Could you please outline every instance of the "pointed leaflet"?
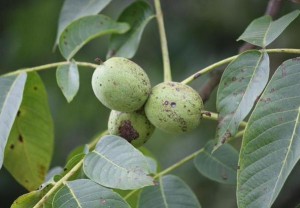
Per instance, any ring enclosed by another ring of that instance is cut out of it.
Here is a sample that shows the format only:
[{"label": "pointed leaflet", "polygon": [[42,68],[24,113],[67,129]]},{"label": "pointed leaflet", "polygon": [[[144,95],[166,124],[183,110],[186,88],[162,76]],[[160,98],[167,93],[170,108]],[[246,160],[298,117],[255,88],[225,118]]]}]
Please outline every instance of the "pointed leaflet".
[{"label": "pointed leaflet", "polygon": [[74,207],[87,208],[106,208],[110,207],[115,208],[130,208],[130,206],[116,193],[111,190],[101,186],[93,181],[86,179],[80,179],[78,180],[66,182],[62,188],[55,194],[53,201],[53,207],[58,208]]},{"label": "pointed leaflet", "polygon": [[127,58],[132,58],[135,54],[138,48],[141,38],[143,32],[145,28],[149,21],[155,17],[152,10],[150,5],[144,1],[136,1],[130,5],[124,10],[118,19],[118,22],[124,22],[128,23],[131,27],[129,31],[124,34],[112,34],[109,47],[108,57],[115,56],[119,56]]},{"label": "pointed leaflet", "polygon": [[260,207],[269,208],[275,200],[288,176],[292,169],[300,158],[300,89],[300,57],[285,62],[278,68],[266,88],[255,108],[250,118],[245,132],[241,149],[239,162],[237,194],[238,204],[240,208],[249,208]]},{"label": "pointed leaflet", "polygon": [[69,64],[61,66],[58,67],[56,71],[56,77],[58,85],[61,89],[64,95],[68,102],[71,102],[77,93],[79,89],[79,74],[77,66],[75,61],[73,59]]},{"label": "pointed leaflet", "polygon": [[141,187],[153,185],[153,179],[148,175],[150,172],[147,160],[142,154],[123,138],[116,136],[110,135],[108,136],[104,136],[98,143],[94,151],[90,152],[85,158],[83,167],[86,175],[92,180],[102,185],[107,187],[120,189],[125,190],[143,188]]},{"label": "pointed leaflet", "polygon": [[112,1],[110,0],[100,0],[102,1],[88,0],[83,1],[81,0],[65,0],[61,11],[58,23],[58,30],[56,39],[55,43],[55,47],[58,44],[60,36],[63,31],[69,24],[78,19],[85,16],[94,15],[98,13],[104,8]]},{"label": "pointed leaflet", "polygon": [[252,21],[245,31],[237,40],[243,40],[257,46],[264,47],[265,47],[275,40],[286,28],[299,14],[300,12],[299,10],[296,10],[282,17],[275,21],[272,21],[271,17],[269,16],[264,16],[259,18]]},{"label": "pointed leaflet", "polygon": [[87,43],[93,39],[103,35],[115,33],[123,33],[128,31],[129,27],[127,23],[118,23],[106,16],[102,15],[92,15],[94,16],[89,16],[81,18],[71,23],[63,32],[60,37],[59,42],[59,47],[62,55],[68,60],[69,60]]},{"label": "pointed leaflet", "polygon": [[197,198],[190,188],[179,178],[176,176],[171,175],[167,175],[160,178],[158,185],[144,188],[141,193],[139,203],[139,208],[200,208],[201,206],[198,201]]},{"label": "pointed leaflet", "polygon": [[210,179],[216,181],[220,183],[231,184],[236,184],[237,169],[238,159],[238,152],[231,145],[227,144],[223,145],[217,150],[212,153],[212,150],[214,146],[214,141],[209,141],[205,146],[204,150],[194,159],[194,164],[198,171],[205,176]]},{"label": "pointed leaflet", "polygon": [[15,200],[11,206],[11,208],[19,208],[34,207],[35,204],[40,200],[41,196],[41,195],[40,191],[33,191],[26,194],[20,196]]},{"label": "pointed leaflet", "polygon": [[228,65],[223,74],[219,86],[217,96],[217,109],[219,113],[217,133],[216,134],[217,143],[215,149],[216,149],[226,142],[230,137],[235,135],[240,124],[253,107],[255,101],[262,91],[267,83],[269,75],[269,59],[268,54],[257,51],[248,51],[240,55]]},{"label": "pointed leaflet", "polygon": [[7,141],[13,124],[23,97],[23,92],[27,76],[25,72],[15,76],[0,77],[0,170],[3,164],[4,156],[4,152]]},{"label": "pointed leaflet", "polygon": [[35,190],[43,182],[50,165],[53,149],[54,136],[53,123],[48,104],[47,94],[44,86],[40,78],[37,73],[33,72],[28,74],[28,76],[24,91],[23,99],[16,119],[13,125],[5,151],[5,157],[4,164],[7,169],[19,183],[29,190]]}]

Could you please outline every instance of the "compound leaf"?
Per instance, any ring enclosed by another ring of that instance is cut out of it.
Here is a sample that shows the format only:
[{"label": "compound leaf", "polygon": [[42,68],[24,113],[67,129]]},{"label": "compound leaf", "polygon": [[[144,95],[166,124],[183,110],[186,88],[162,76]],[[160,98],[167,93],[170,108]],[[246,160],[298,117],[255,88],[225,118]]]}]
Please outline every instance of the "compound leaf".
[{"label": "compound leaf", "polygon": [[216,135],[217,144],[214,149],[216,149],[226,142],[230,137],[235,135],[240,124],[252,109],[257,98],[261,93],[267,83],[269,76],[269,58],[267,53],[256,51],[248,51],[238,56],[235,60],[231,62],[225,70],[222,76],[218,90],[216,107],[219,113],[218,124]]},{"label": "compound leaf", "polygon": [[155,186],[149,187],[144,188],[141,193],[138,208],[196,208],[200,208],[201,206],[198,201],[197,198],[190,188],[181,179],[176,176],[171,175],[167,175],[159,178],[159,184]]},{"label": "compound leaf", "polygon": [[19,183],[29,190],[36,190],[39,186],[43,182],[48,171],[52,156],[54,139],[54,134],[53,123],[48,104],[48,100],[46,91],[41,79],[40,78],[37,73],[33,72],[28,74],[28,76],[24,91],[23,99],[9,137],[5,151],[5,157],[4,164],[6,168]]},{"label": "compound leaf", "polygon": [[102,185],[107,187],[120,189],[125,190],[143,188],[141,187],[153,185],[153,181],[152,177],[148,176],[150,173],[150,168],[147,159],[136,149],[129,143],[124,139],[118,136],[108,135],[101,138],[94,150],[92,152],[88,153],[84,160],[83,168],[86,175],[92,180]]},{"label": "compound leaf", "polygon": [[245,31],[237,40],[243,40],[257,46],[264,47],[265,47],[275,40],[286,28],[300,13],[300,11],[296,10],[280,18],[273,22],[270,16],[264,16],[259,18],[252,21]]},{"label": "compound leaf", "polygon": [[93,39],[100,36],[108,34],[117,33],[124,33],[130,29],[127,23],[119,23],[104,15],[93,15],[89,16],[83,17],[73,22],[68,26],[65,29],[62,33],[59,40],[59,46],[61,53],[65,59],[69,60],[87,43]]},{"label": "compound leaf", "polygon": [[249,208],[260,207],[269,208],[277,197],[285,181],[300,157],[300,100],[300,85],[299,81],[300,77],[300,58],[295,58],[285,62],[278,68],[268,84],[249,119],[244,136],[241,149],[239,163],[237,191],[237,197],[239,208]]},{"label": "compound leaf", "polygon": [[124,34],[112,34],[109,47],[108,57],[114,56],[118,56],[128,58],[132,58],[135,54],[138,48],[141,38],[143,32],[146,26],[155,16],[150,5],[144,1],[136,1],[128,6],[122,13],[118,19],[118,22],[124,22],[128,23],[131,27],[129,31]]},{"label": "compound leaf", "polygon": [[22,72],[20,75],[14,76],[0,77],[0,170],[3,164],[4,156],[5,149],[9,135],[15,119],[22,100],[24,88],[26,82],[27,74]]}]

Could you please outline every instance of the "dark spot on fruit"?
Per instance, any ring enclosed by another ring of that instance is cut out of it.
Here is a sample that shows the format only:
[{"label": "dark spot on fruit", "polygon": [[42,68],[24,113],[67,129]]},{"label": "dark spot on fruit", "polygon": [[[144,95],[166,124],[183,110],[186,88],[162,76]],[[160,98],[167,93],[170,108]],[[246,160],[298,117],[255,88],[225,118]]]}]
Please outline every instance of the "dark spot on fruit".
[{"label": "dark spot on fruit", "polygon": [[19,142],[23,143],[23,139],[22,135],[18,135],[20,136],[18,138]]},{"label": "dark spot on fruit", "polygon": [[66,172],[67,170],[67,168],[65,168],[62,170]]},{"label": "dark spot on fruit", "polygon": [[137,139],[139,136],[139,134],[134,128],[131,124],[131,121],[127,120],[125,120],[125,122],[124,120],[118,129],[119,133],[119,135],[125,139],[129,142],[131,142],[133,140]]},{"label": "dark spot on fruit", "polygon": [[18,118],[21,114],[21,111],[19,110],[18,109],[17,116]]},{"label": "dark spot on fruit", "polygon": [[38,88],[39,87],[35,86],[32,88],[36,91]]},{"label": "dark spot on fruit", "polygon": [[171,102],[171,104],[170,104],[172,108],[175,108],[176,107],[176,103],[175,102]]},{"label": "dark spot on fruit", "polygon": [[13,151],[14,147],[14,144],[11,144],[10,146],[10,150],[11,148]]}]

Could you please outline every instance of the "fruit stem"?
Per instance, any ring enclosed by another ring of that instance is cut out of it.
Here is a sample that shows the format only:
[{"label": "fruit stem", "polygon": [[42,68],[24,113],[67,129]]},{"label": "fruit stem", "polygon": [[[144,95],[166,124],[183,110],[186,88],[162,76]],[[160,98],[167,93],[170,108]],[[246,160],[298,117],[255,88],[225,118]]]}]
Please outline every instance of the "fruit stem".
[{"label": "fruit stem", "polygon": [[[208,111],[202,111],[202,118],[204,119],[218,121],[218,119],[219,115],[216,113]],[[247,122],[242,121],[240,124],[241,127],[245,127],[247,126]]]},{"label": "fruit stem", "polygon": [[[180,83],[185,84],[187,84],[193,81],[202,75],[212,71],[217,68],[225,64],[227,64],[229,63],[238,57],[238,55],[236,55],[222,60],[206,67],[200,70],[187,78]],[[259,51],[270,53],[281,53],[296,54],[300,54],[300,49],[283,48],[280,48],[276,49],[263,49]]]},{"label": "fruit stem", "polygon": [[167,41],[165,29],[164,24],[163,15],[161,7],[160,0],[154,0],[155,7],[157,20],[159,31],[160,38],[161,44],[162,56],[163,60],[164,74],[164,81],[170,81],[172,80],[171,69],[170,65],[169,54],[167,45]]},{"label": "fruit stem", "polygon": [[[50,196],[57,190],[62,185],[75,173],[81,168],[83,164],[84,158],[83,158],[64,176],[58,181],[54,184],[52,188],[43,196],[33,208],[38,208],[43,207],[43,205]],[[88,145],[90,151],[95,148],[96,145],[101,138],[108,133],[107,130],[105,130],[96,136]]]},{"label": "fruit stem", "polygon": [[[19,74],[23,72],[28,72],[39,71],[51,68],[54,68],[60,66],[66,65],[70,63],[71,62],[65,61],[63,62],[59,62],[43,65],[35,67],[21,69],[11,72],[5,74],[2,76],[8,76],[15,75]],[[80,66],[92,68],[96,68],[98,65],[86,62],[74,62],[79,66]]]}]

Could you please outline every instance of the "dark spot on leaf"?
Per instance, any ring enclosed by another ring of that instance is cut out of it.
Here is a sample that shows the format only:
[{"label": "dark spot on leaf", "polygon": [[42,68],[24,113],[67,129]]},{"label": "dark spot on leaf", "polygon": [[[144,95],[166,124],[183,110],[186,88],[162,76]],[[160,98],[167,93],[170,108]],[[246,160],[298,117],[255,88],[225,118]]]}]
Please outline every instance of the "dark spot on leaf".
[{"label": "dark spot on leaf", "polygon": [[30,182],[26,179],[25,178],[25,183],[29,183]]},{"label": "dark spot on leaf", "polygon": [[241,169],[240,168],[239,164],[237,167],[237,170]]},{"label": "dark spot on leaf", "polygon": [[10,147],[11,150],[15,149],[14,148],[14,144],[11,144]]},{"label": "dark spot on leaf", "polygon": [[18,138],[19,142],[23,143],[24,140],[23,139],[22,135],[18,135],[20,136]]},{"label": "dark spot on leaf", "polygon": [[66,171],[69,169],[65,168],[62,170],[66,172]]},{"label": "dark spot on leaf", "polygon": [[275,92],[275,89],[273,88],[270,90],[270,94],[271,93]]},{"label": "dark spot on leaf", "polygon": [[139,137],[139,133],[136,131],[132,125],[130,120],[126,120],[124,121],[123,121],[118,129],[119,133],[119,135],[125,139],[129,142],[131,142],[133,140],[137,139]]},{"label": "dark spot on leaf", "polygon": [[67,41],[64,41],[64,44],[67,45]]},{"label": "dark spot on leaf", "polygon": [[166,101],[162,104],[167,105],[170,103],[167,101]]},{"label": "dark spot on leaf", "polygon": [[39,165],[38,168],[39,175],[41,178],[45,178],[44,177],[46,174],[46,167],[43,165]]},{"label": "dark spot on leaf", "polygon": [[21,114],[21,111],[19,110],[18,109],[17,116],[18,118]]},{"label": "dark spot on leaf", "polygon": [[66,34],[68,31],[67,27],[65,30]]},{"label": "dark spot on leaf", "polygon": [[106,200],[105,199],[101,199],[100,203],[103,205],[106,204]]},{"label": "dark spot on leaf", "polygon": [[35,86],[32,88],[36,91],[38,88],[39,87]]},{"label": "dark spot on leaf", "polygon": [[232,82],[236,81],[238,79],[236,77],[232,77]]}]

